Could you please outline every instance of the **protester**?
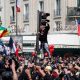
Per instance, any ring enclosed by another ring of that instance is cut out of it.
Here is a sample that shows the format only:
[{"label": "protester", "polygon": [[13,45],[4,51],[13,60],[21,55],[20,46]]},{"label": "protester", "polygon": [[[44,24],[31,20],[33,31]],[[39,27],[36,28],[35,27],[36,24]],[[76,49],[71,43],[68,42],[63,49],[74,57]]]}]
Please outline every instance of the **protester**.
[{"label": "protester", "polygon": [[50,59],[51,58],[50,53],[48,46],[48,44],[47,35],[50,28],[49,24],[47,23],[45,24],[41,24],[39,32],[39,41],[41,42],[40,49],[41,54],[45,55],[43,54],[47,52]]},{"label": "protester", "polygon": [[48,57],[43,58],[45,59],[36,58],[36,61],[35,58],[32,57],[26,58],[22,55],[19,55],[19,58],[18,58],[13,54],[14,55],[4,56],[1,54],[0,55],[0,80],[80,80],[80,57],[78,56],[74,56],[74,55],[70,57],[71,56],[64,58],[66,57],[56,56],[57,57],[53,56],[53,59],[49,59]]}]

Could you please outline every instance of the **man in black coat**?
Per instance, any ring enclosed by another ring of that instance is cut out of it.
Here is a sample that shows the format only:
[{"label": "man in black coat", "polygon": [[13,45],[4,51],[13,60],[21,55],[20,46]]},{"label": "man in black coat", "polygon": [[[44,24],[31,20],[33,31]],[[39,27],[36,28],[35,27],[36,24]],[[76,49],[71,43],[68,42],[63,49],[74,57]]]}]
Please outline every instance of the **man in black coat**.
[{"label": "man in black coat", "polygon": [[41,42],[40,49],[41,53],[43,54],[47,52],[49,57],[50,58],[51,58],[49,49],[48,48],[48,44],[47,35],[50,28],[49,24],[47,22],[45,26],[45,24],[41,24],[39,31],[39,41]]}]

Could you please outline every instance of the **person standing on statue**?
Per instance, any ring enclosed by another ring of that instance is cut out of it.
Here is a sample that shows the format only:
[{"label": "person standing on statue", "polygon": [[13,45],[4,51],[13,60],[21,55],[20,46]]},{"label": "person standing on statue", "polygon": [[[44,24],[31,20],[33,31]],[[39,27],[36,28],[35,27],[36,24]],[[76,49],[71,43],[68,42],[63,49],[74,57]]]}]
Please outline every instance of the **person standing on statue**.
[{"label": "person standing on statue", "polygon": [[50,28],[50,26],[47,21],[47,24],[46,22],[42,22],[40,26],[39,32],[39,36],[40,46],[40,52],[43,54],[47,52],[49,57],[50,58],[51,58],[49,49],[48,48],[48,44],[47,35]]}]

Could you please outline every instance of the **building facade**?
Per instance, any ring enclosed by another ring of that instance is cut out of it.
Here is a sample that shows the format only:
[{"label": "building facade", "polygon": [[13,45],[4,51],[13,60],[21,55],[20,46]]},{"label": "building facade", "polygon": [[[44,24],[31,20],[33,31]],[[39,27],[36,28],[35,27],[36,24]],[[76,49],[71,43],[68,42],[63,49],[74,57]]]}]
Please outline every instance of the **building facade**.
[{"label": "building facade", "polygon": [[[2,10],[0,10],[0,17],[1,15],[2,20],[4,20],[3,23],[5,26],[8,26],[12,28],[13,32],[15,32],[16,26],[16,21],[17,23],[17,32],[19,32],[21,34],[25,35],[29,34],[31,35],[36,33],[37,31],[37,10],[46,12],[50,13],[50,18],[49,16],[50,21],[50,25],[51,29],[50,28],[50,33],[54,33],[55,31],[59,32],[61,31],[70,32],[70,30],[73,31],[71,30],[75,31],[76,29],[77,28],[73,26],[75,26],[75,21],[74,17],[75,17],[78,15],[74,13],[76,13],[76,9],[78,8],[80,4],[79,5],[80,1],[78,0],[33,0],[35,1],[31,0],[9,0],[3,1],[5,0],[0,0],[0,9],[2,8]],[[17,12],[16,14],[16,1],[18,1],[18,4],[20,8],[20,12]]]}]

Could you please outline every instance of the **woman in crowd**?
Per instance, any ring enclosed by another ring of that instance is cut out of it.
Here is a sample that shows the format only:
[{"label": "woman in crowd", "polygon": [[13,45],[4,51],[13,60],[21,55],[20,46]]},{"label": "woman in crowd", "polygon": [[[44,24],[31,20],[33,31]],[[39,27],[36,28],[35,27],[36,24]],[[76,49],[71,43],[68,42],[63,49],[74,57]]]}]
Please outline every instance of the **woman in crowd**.
[{"label": "woman in crowd", "polygon": [[53,57],[53,59],[50,59],[45,57],[44,59],[39,59],[38,57],[35,61],[35,58],[31,58],[31,57],[27,59],[23,56],[19,56],[19,58],[17,58],[14,56],[4,56],[0,55],[0,80],[80,80],[80,57],[78,56],[65,57],[61,57],[57,56],[58,57]]}]

